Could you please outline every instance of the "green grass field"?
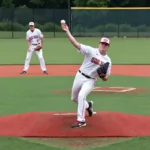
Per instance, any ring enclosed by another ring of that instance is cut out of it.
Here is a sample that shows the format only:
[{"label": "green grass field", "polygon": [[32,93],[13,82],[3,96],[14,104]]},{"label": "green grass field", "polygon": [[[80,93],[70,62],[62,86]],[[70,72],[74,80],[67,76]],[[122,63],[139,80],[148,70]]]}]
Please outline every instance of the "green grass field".
[{"label": "green grass field", "polygon": [[[0,115],[7,115],[27,112],[40,111],[76,111],[76,106],[70,99],[70,94],[57,95],[51,94],[51,90],[60,90],[67,89],[72,87],[73,77],[18,77],[12,78],[0,78],[1,87],[0,88],[1,92],[0,97]],[[93,100],[95,103],[94,109],[97,111],[117,111],[127,113],[146,115],[150,115],[150,100],[149,102],[150,93],[140,93],[133,95],[111,94],[100,95],[90,94],[88,97],[89,100]],[[108,53],[112,60],[113,64],[150,64],[149,38],[140,39],[130,38],[111,38],[111,44],[110,49]],[[66,38],[46,38],[44,44],[43,50],[45,59],[47,64],[81,64],[83,59],[82,55],[76,52],[75,48],[73,48]],[[0,39],[1,44],[0,57],[0,64],[24,64],[27,48],[27,43],[25,39]],[[0,150],[46,150],[56,150],[67,149],[62,147],[56,147],[49,144],[40,143],[28,140],[29,141],[18,138],[0,137]],[[111,76],[109,82],[104,83],[99,80],[96,86],[122,86],[144,88],[150,88],[149,77],[121,77]],[[94,147],[93,150],[142,150],[149,150],[150,145],[149,143],[150,137],[138,137],[131,140],[102,147]],[[77,38],[81,43],[97,47],[98,42],[100,38]],[[31,64],[39,64],[37,57],[34,55],[31,61]]]},{"label": "green grass field", "polygon": [[[111,45],[109,50],[108,53],[112,60],[113,65],[114,64],[150,64],[150,60],[149,57],[150,53],[149,48],[149,39],[147,38],[140,39],[128,38],[111,38]],[[67,38],[46,38],[44,44],[43,49],[44,53],[44,57],[47,64],[81,64],[83,59],[83,56],[77,52],[75,48],[71,45]],[[0,39],[1,44],[0,57],[0,64],[24,64],[25,59],[27,50],[27,43],[25,39]],[[99,40],[99,38],[77,38],[79,42],[85,44],[97,47]],[[37,55],[33,55],[31,62],[31,64],[39,64],[39,62],[36,56]]]}]

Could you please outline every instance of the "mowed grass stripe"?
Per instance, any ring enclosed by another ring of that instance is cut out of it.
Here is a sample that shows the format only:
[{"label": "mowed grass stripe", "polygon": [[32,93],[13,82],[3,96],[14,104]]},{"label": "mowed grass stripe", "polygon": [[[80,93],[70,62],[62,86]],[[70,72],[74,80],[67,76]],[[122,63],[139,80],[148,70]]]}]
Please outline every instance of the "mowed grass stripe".
[{"label": "mowed grass stripe", "polygon": [[[150,64],[150,60],[149,57],[150,53],[149,48],[149,39],[147,38],[111,38],[111,45],[109,51],[108,49],[108,54],[112,60],[112,64]],[[84,58],[85,57],[81,54],[77,52],[76,48],[74,48],[65,36],[64,38],[45,38],[43,48],[43,53],[45,60],[46,64],[81,64]],[[24,37],[24,39],[0,39],[1,44],[0,59],[0,64],[24,64],[27,51],[27,42]],[[83,44],[89,45],[94,47],[98,47],[98,42],[100,38],[77,38],[78,41]],[[31,64],[39,64],[39,61],[36,55],[37,54],[34,54],[31,60]],[[147,54],[143,56],[145,57],[140,57],[144,55],[142,54]],[[144,49],[143,47],[144,44]]]}]

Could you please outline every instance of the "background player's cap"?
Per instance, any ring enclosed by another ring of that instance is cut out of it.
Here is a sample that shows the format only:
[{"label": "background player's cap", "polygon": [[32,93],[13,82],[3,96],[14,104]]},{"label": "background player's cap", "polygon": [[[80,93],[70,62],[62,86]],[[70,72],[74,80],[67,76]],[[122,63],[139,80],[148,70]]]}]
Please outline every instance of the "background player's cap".
[{"label": "background player's cap", "polygon": [[34,22],[29,22],[29,26],[33,26],[34,24]]},{"label": "background player's cap", "polygon": [[110,40],[108,38],[104,37],[102,39],[101,37],[100,43],[105,43],[110,44]]}]

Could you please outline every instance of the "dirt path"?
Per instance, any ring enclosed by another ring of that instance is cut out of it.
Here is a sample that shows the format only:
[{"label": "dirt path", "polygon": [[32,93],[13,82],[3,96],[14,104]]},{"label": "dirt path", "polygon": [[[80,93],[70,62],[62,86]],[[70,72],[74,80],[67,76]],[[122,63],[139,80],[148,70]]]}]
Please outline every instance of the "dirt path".
[{"label": "dirt path", "polygon": [[[113,65],[112,68],[112,74],[110,75],[130,76],[150,76],[150,65]],[[77,70],[79,69],[80,65],[47,65],[47,69],[49,73],[49,76],[73,76],[75,75]],[[20,73],[22,71],[23,67],[22,65],[2,65],[0,67],[1,72],[0,73],[0,77],[8,77],[21,76]],[[29,69],[29,70],[27,75],[24,76],[43,76],[43,74],[41,70],[39,65],[31,65]]]}]

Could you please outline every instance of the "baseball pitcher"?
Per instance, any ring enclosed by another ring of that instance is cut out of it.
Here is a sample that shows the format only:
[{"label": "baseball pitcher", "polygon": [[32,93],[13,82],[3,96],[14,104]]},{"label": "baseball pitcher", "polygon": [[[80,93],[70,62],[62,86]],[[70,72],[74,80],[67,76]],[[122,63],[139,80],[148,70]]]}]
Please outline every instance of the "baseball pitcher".
[{"label": "baseball pitcher", "polygon": [[43,73],[47,75],[48,73],[46,69],[45,62],[44,58],[43,57],[42,44],[43,46],[43,35],[40,30],[41,29],[35,28],[35,26],[34,22],[30,22],[29,25],[29,29],[26,33],[26,39],[28,42],[28,49],[25,62],[24,68],[22,72],[19,74],[26,74],[29,68],[30,61],[33,53],[36,52],[37,55],[40,62],[40,66],[43,72]]},{"label": "baseball pitcher", "polygon": [[99,78],[103,80],[103,81],[107,81],[109,76],[110,76],[111,70],[111,60],[109,56],[107,55],[107,51],[109,47],[110,43],[109,39],[104,37],[100,39],[98,46],[98,48],[93,48],[93,47],[81,44],[74,38],[70,32],[68,27],[65,23],[61,23],[62,28],[66,33],[70,41],[75,48],[77,48],[78,52],[79,52],[85,56],[84,60],[81,66],[76,74],[72,88],[72,93],[71,98],[74,102],[78,104],[77,113],[77,120],[75,124],[72,124],[72,128],[81,127],[86,126],[85,113],[87,111],[89,116],[92,116],[93,112],[93,101],[91,101],[87,102],[86,98],[87,96],[92,90],[93,89],[97,79]]}]

